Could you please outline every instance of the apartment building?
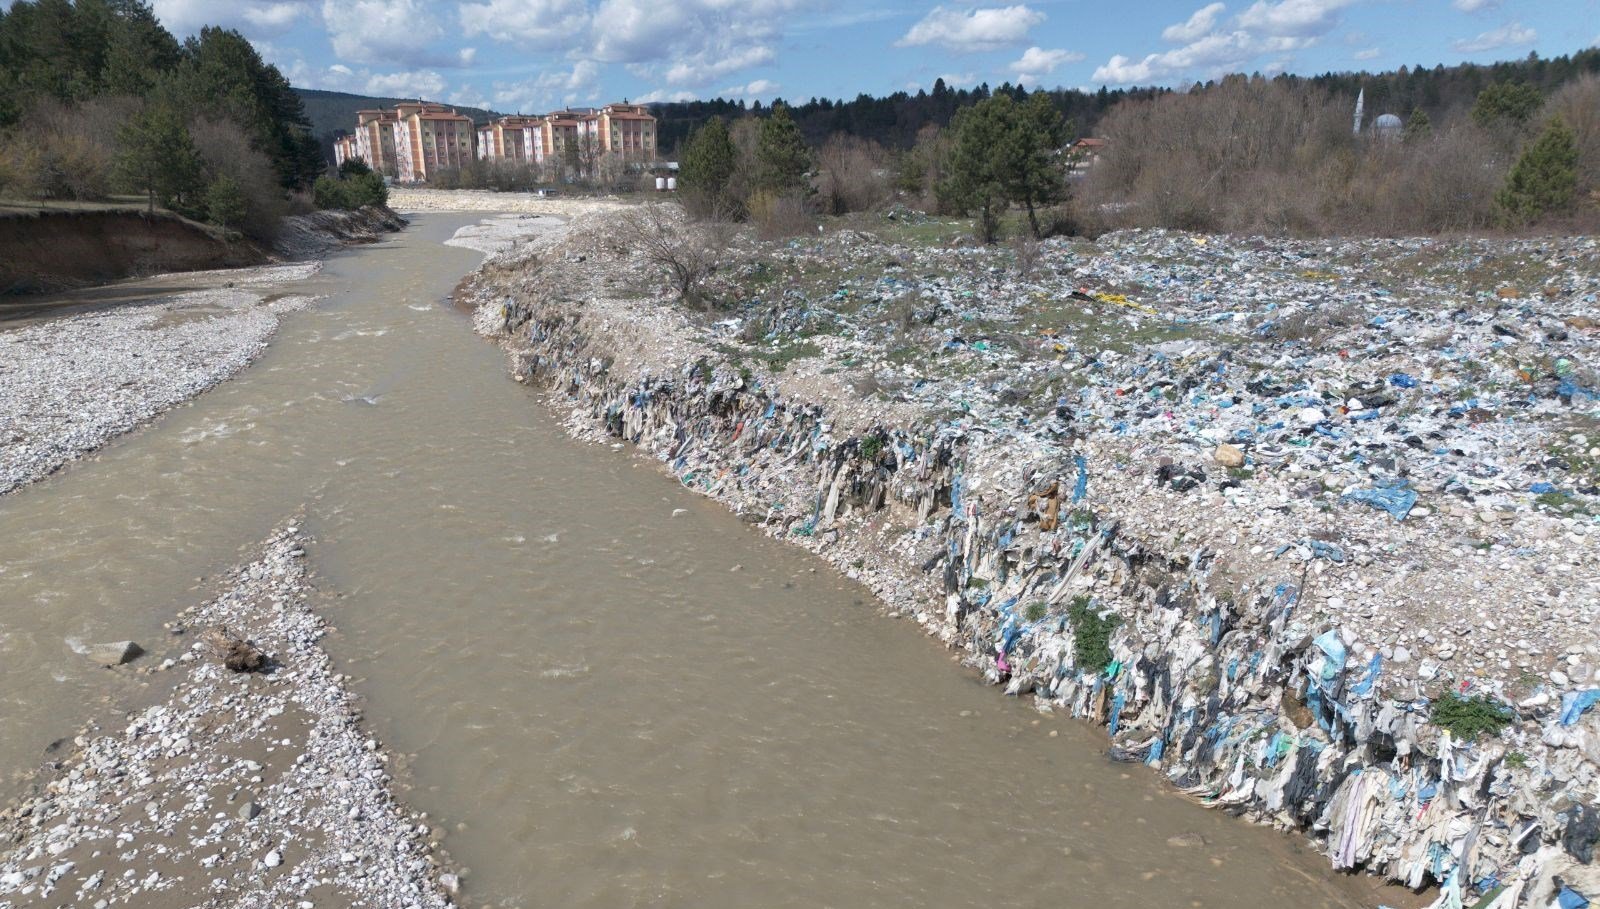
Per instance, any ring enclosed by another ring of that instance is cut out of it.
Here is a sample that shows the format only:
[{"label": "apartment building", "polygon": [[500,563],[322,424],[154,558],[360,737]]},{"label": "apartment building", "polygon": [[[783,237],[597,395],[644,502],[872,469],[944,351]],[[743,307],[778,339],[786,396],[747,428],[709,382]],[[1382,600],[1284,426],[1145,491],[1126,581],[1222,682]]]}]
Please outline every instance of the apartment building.
[{"label": "apartment building", "polygon": [[357,111],[358,124],[355,136],[357,153],[375,172],[390,176],[396,176],[395,147],[395,126],[399,120],[396,111],[379,109]]},{"label": "apartment building", "polygon": [[471,119],[446,106],[418,101],[398,104],[395,109],[396,121],[393,127],[395,168],[395,176],[402,183],[426,182],[429,174],[437,171],[458,169],[473,159],[474,127]]},{"label": "apartment building", "polygon": [[[643,105],[611,104],[601,108],[570,108],[536,117],[505,117],[479,130],[478,158],[486,160],[521,160],[537,164],[547,162],[570,162],[582,168],[592,167],[611,157],[630,162],[649,162],[656,158],[656,120]],[[510,138],[514,132],[521,132],[522,142],[520,147]]]},{"label": "apartment building", "polygon": [[477,155],[478,159],[489,159],[534,163],[543,160],[544,117],[515,115],[503,117],[477,129]]},{"label": "apartment building", "polygon": [[342,166],[347,160],[356,159],[365,159],[365,156],[361,155],[357,143],[357,136],[338,136],[334,142],[334,154],[336,166]]}]

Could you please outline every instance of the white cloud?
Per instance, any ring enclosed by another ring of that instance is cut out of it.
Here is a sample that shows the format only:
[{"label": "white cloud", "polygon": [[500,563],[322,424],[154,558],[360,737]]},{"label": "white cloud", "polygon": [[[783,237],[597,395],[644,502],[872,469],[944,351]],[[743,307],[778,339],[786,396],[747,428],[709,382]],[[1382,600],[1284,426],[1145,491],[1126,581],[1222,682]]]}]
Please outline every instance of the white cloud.
[{"label": "white cloud", "polygon": [[764,79],[757,79],[745,85],[738,85],[723,89],[718,95],[731,98],[746,98],[769,97],[775,95],[781,87],[778,83]]},{"label": "white cloud", "polygon": [[1458,40],[1451,45],[1456,51],[1466,53],[1475,53],[1511,47],[1529,46],[1537,40],[1537,33],[1535,29],[1523,26],[1520,22],[1509,22],[1500,27],[1480,34],[1474,38]]},{"label": "white cloud", "polygon": [[495,40],[541,49],[555,48],[570,43],[576,35],[586,39],[591,19],[585,0],[488,0],[485,2],[460,4],[458,14],[465,36],[487,35]]},{"label": "white cloud", "polygon": [[1367,61],[1375,59],[1381,56],[1382,52],[1380,48],[1373,47],[1358,51],[1353,54],[1354,59],[1360,61]]},{"label": "white cloud", "polygon": [[438,72],[423,70],[388,73],[375,73],[367,77],[364,88],[367,94],[405,98],[435,99],[442,95],[446,86],[445,80]]},{"label": "white cloud", "polygon": [[508,83],[495,82],[493,98],[496,105],[502,109],[512,109],[524,112],[543,111],[559,106],[569,106],[596,100],[600,94],[599,67],[594,61],[579,60],[567,71],[557,70],[544,72],[530,80]]},{"label": "white cloud", "polygon": [[238,28],[249,36],[279,34],[292,27],[299,18],[310,14],[309,4],[305,2],[249,0],[242,2],[219,2],[215,0],[156,0],[152,8],[162,24],[181,38],[198,32],[202,26],[211,25]]},{"label": "white cloud", "polygon": [[1452,6],[1457,10],[1468,13],[1474,13],[1498,8],[1502,0],[1452,0]]},{"label": "white cloud", "polygon": [[1096,83],[1127,84],[1147,84],[1199,70],[1213,73],[1237,68],[1263,52],[1265,48],[1247,32],[1240,31],[1226,34],[1213,33],[1183,47],[1158,54],[1151,54],[1137,61],[1123,55],[1115,55],[1104,65],[1096,69],[1091,78]]},{"label": "white cloud", "polygon": [[324,0],[322,14],[334,52],[340,59],[360,63],[413,65],[438,61],[427,50],[428,46],[442,35],[442,29],[423,0]]},{"label": "white cloud", "polygon": [[1214,2],[1194,12],[1186,22],[1168,26],[1162,33],[1162,38],[1167,41],[1182,44],[1187,44],[1197,40],[1214,30],[1219,15],[1227,8],[1224,3]]},{"label": "white cloud", "polygon": [[685,102],[695,100],[696,94],[686,91],[675,91],[663,89],[656,89],[632,99],[633,103],[645,104],[669,102]]},{"label": "white cloud", "polygon": [[771,63],[777,57],[772,47],[757,45],[723,54],[719,54],[708,51],[678,60],[666,70],[665,78],[669,83],[695,85],[702,84],[748,67]]},{"label": "white cloud", "polygon": [[937,44],[958,53],[967,53],[996,50],[1025,43],[1031,29],[1045,21],[1046,15],[1021,4],[1007,7],[973,9],[967,12],[939,7],[933,9],[896,42],[897,46],[907,47]]},{"label": "white cloud", "polygon": [[475,63],[477,54],[477,48],[473,47],[463,47],[458,50],[458,61],[462,67],[470,67]]},{"label": "white cloud", "polygon": [[1008,68],[1017,74],[1019,84],[1041,84],[1047,75],[1066,63],[1081,61],[1085,56],[1081,53],[1060,49],[1046,49],[1036,46],[1027,49],[1020,58],[1008,64]]},{"label": "white cloud", "polygon": [[1327,34],[1339,24],[1341,11],[1355,0],[1280,0],[1276,2],[1259,0],[1238,17],[1239,26],[1247,30],[1273,36],[1315,37]]}]

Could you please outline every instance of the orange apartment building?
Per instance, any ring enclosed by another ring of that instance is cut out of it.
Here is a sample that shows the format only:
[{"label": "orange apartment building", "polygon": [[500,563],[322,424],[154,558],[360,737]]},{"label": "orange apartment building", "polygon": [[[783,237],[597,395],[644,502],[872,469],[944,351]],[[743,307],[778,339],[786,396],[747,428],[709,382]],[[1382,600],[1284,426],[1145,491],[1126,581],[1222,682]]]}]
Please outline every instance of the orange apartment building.
[{"label": "orange apartment building", "polygon": [[[593,166],[606,157],[616,156],[626,161],[652,161],[656,155],[656,120],[643,105],[611,104],[601,108],[566,109],[538,117],[505,117],[479,130],[478,158],[488,160],[522,160],[534,163],[576,161],[581,166]],[[521,146],[511,138],[514,133],[521,133]]]},{"label": "orange apartment building", "polygon": [[356,136],[342,136],[336,138],[334,142],[334,153],[336,166],[342,166],[345,161],[355,158],[363,158],[358,149]]},{"label": "orange apartment building", "polygon": [[431,171],[458,169],[473,158],[474,133],[473,120],[446,106],[418,101],[398,104],[395,109],[396,121],[393,126],[395,169],[395,178],[403,183],[426,182]]},{"label": "orange apartment building", "polygon": [[398,115],[395,111],[381,110],[363,110],[357,112],[358,123],[355,137],[357,154],[377,173],[394,177],[396,172],[395,151],[395,125],[398,121]]}]

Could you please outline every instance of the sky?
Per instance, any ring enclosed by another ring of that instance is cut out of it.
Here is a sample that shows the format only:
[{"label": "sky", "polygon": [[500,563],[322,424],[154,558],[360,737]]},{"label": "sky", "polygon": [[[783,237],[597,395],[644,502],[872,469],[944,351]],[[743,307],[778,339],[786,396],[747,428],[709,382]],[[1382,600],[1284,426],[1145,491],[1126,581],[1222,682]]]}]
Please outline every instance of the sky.
[{"label": "sky", "polygon": [[1017,82],[1031,88],[1163,85],[1180,87],[1230,72],[1312,73],[1503,60],[1537,52],[1549,57],[1600,44],[1600,0],[1038,0],[863,5],[842,0],[464,0],[153,0],[157,16],[180,38],[209,23],[241,30],[297,86],[432,100],[523,113],[626,100],[645,102],[718,97],[749,100],[842,98],[930,88],[939,77],[952,87]]}]

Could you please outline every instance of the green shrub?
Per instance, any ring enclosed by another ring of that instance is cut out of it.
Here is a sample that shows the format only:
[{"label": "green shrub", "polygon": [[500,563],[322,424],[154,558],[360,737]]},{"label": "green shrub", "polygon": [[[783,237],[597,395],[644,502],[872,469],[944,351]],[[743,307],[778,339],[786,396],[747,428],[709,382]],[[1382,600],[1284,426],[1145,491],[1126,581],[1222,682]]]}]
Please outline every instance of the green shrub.
[{"label": "green shrub", "polygon": [[210,223],[227,228],[237,228],[244,221],[248,207],[246,197],[240,184],[232,178],[224,175],[216,178],[208,186],[205,196],[205,207],[207,219]]},{"label": "green shrub", "polygon": [[1505,220],[1514,227],[1526,224],[1545,214],[1569,209],[1573,204],[1577,181],[1578,150],[1574,133],[1558,115],[1516,162],[1496,200]]},{"label": "green shrub", "polygon": [[1087,596],[1078,596],[1069,607],[1068,616],[1074,632],[1074,646],[1075,664],[1081,670],[1090,669],[1101,671],[1112,662],[1110,639],[1113,630],[1120,622],[1119,617],[1113,614],[1102,617],[1091,608],[1091,599]]},{"label": "green shrub", "polygon": [[343,209],[350,208],[349,197],[345,182],[334,177],[325,175],[316,180],[313,187],[313,198],[315,206],[319,209]]},{"label": "green shrub", "polygon": [[1025,617],[1030,622],[1037,622],[1046,616],[1048,608],[1044,602],[1036,601],[1027,606],[1025,610]]},{"label": "green shrub", "polygon": [[1497,736],[1511,721],[1513,716],[1509,708],[1481,697],[1463,697],[1452,691],[1447,691],[1434,703],[1431,718],[1435,724],[1450,732],[1453,737],[1461,741],[1472,741],[1485,732]]}]

